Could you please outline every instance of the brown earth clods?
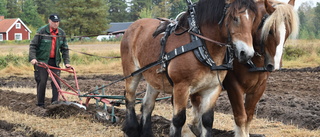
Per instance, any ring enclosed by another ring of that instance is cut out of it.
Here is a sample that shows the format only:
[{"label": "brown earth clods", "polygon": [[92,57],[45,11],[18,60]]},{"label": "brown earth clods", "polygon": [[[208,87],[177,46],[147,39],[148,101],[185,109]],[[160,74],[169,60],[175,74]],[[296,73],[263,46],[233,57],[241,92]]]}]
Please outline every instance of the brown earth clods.
[{"label": "brown earth clods", "polygon": [[[256,112],[256,116],[259,118],[266,118],[283,122],[285,124],[291,124],[296,125],[300,128],[304,128],[312,130],[319,130],[320,128],[320,71],[320,67],[315,68],[291,69],[285,69],[274,72],[269,76],[267,89],[257,105]],[[74,105],[50,104],[50,98],[46,98],[46,107],[44,108],[37,107],[35,104],[36,96],[35,94],[29,94],[13,91],[8,91],[0,89],[0,105],[8,108],[13,111],[38,116],[38,117],[67,118],[74,115],[81,114],[87,115],[100,122],[103,122],[105,126],[112,124],[121,124],[125,116],[125,111],[116,107],[115,108],[115,115],[119,118],[120,122],[115,123],[105,120],[98,119],[97,112],[100,111],[94,104],[90,104],[87,108],[87,110],[80,109]],[[53,136],[46,133],[31,130],[31,128],[24,125],[9,123],[0,119],[0,136]],[[106,84],[123,77],[120,75],[92,75],[88,76],[78,76],[79,85],[81,90],[86,92],[93,91],[97,87],[104,86],[101,84]],[[0,78],[0,87],[24,87],[35,88],[35,80],[31,77],[22,77],[10,76],[12,77]],[[170,122],[171,121],[160,116],[154,115],[152,118],[153,126],[153,131],[156,135],[167,134],[169,133]],[[214,111],[231,114],[232,112],[231,107],[226,92],[223,91],[218,100]],[[105,92],[111,95],[123,95],[124,87],[124,82],[119,82],[107,88]],[[223,137],[233,136],[233,131],[222,131],[217,129],[213,129],[215,135]],[[138,88],[137,92],[141,92],[145,90],[146,81],[142,81]],[[24,127],[25,132],[13,132],[14,127]],[[67,76],[63,78],[67,81],[72,81],[74,80],[72,76]],[[159,101],[162,103],[170,103],[170,99]],[[164,97],[169,95],[161,94],[160,97]],[[112,108],[108,107],[108,111],[110,112]]]}]

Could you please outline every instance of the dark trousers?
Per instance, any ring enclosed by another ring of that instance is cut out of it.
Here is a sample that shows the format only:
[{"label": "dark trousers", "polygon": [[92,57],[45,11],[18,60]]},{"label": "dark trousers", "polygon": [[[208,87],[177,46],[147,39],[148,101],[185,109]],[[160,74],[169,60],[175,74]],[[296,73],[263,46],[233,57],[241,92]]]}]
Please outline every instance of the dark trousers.
[{"label": "dark trousers", "polygon": [[[48,73],[46,69],[42,67],[35,65],[35,70],[34,72],[35,78],[37,85],[37,103],[36,105],[40,106],[44,106],[45,100],[45,96],[46,88],[48,77]],[[55,86],[53,81],[51,79],[52,95],[51,103],[55,101],[58,101],[58,92],[56,86]],[[49,65],[54,67],[58,67],[59,69],[59,66],[56,66],[55,59],[49,59],[48,64]],[[62,71],[54,69],[50,69],[52,72],[56,74],[60,77],[60,72]],[[60,86],[60,81],[57,79],[56,79],[59,86]]]}]

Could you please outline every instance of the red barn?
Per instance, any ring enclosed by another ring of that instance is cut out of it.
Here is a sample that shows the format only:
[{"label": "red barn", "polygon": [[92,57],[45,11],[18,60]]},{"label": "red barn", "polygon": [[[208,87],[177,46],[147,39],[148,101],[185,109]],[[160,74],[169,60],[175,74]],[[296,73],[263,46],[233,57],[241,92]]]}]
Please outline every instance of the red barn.
[{"label": "red barn", "polygon": [[9,40],[30,40],[30,34],[31,32],[29,28],[24,24],[20,18],[6,19],[4,19],[4,16],[0,16],[0,41]]}]

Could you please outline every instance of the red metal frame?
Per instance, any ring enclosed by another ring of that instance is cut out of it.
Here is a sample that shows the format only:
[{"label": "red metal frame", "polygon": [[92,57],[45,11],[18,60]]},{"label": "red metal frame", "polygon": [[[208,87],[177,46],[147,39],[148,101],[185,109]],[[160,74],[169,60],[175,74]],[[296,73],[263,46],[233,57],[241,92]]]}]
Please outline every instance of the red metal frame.
[{"label": "red metal frame", "polygon": [[[79,104],[82,105],[82,100],[80,96],[81,94],[78,83],[76,72],[74,68],[72,67],[64,69],[51,66],[45,63],[41,62],[40,61],[37,65],[46,69],[53,82],[57,88],[59,95],[58,99],[59,101],[60,97],[65,101],[67,101],[67,99],[64,94],[74,95],[79,97]],[[75,88],[74,88],[70,85],[64,80],[51,71],[51,69],[54,69],[63,71],[71,73],[73,73],[75,81]],[[56,78],[58,79],[71,90],[74,92],[63,91],[61,88],[58,84]],[[100,97],[93,97],[93,98],[107,104],[111,104],[111,101],[108,100],[104,98]],[[91,98],[92,97],[87,97],[87,99],[85,103],[88,108],[88,106],[89,102]],[[93,93],[89,94],[87,95],[96,95]]]},{"label": "red metal frame", "polygon": [[[80,91],[77,78],[76,72],[74,68],[72,67],[64,69],[51,66],[46,64],[47,63],[39,62],[37,65],[46,69],[53,82],[57,88],[59,95],[58,100],[62,97],[64,101],[67,101],[67,99],[64,94],[67,94],[79,96],[80,95]],[[53,69],[64,71],[71,73],[73,73],[74,76],[76,89],[69,85],[66,81],[62,79],[50,70]],[[59,85],[58,84],[56,78],[58,79],[64,84],[71,90],[74,92],[63,91]],[[82,106],[82,101],[80,97],[79,98],[79,102]]]}]

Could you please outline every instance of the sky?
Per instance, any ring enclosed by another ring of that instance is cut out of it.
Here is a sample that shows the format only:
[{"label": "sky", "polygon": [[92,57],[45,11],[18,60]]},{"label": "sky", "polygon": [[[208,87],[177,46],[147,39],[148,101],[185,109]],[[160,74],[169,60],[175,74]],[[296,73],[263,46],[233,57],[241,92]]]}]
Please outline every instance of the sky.
[{"label": "sky", "polygon": [[[294,9],[296,9],[297,10],[302,3],[310,1],[313,3],[313,6],[316,6],[316,3],[319,2],[320,4],[320,0],[295,0],[295,4]],[[288,0],[278,0],[276,1],[286,2],[286,3],[290,1]]]}]

